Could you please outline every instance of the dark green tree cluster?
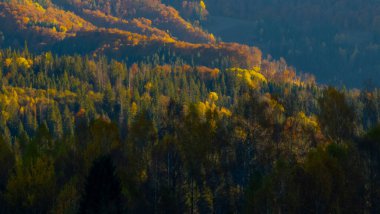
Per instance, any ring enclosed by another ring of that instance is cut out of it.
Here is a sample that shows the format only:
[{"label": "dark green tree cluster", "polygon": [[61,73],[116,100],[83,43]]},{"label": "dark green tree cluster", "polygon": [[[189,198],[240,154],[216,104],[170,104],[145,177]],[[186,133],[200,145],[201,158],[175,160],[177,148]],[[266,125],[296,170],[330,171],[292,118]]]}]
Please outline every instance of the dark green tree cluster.
[{"label": "dark green tree cluster", "polygon": [[2,213],[250,213],[296,212],[325,213],[342,212],[346,213],[379,212],[380,185],[378,181],[380,149],[379,130],[380,94],[378,90],[341,90],[313,85],[268,80],[252,88],[252,80],[220,67],[220,72],[212,74],[200,72],[200,68],[187,65],[179,59],[170,65],[162,63],[161,59],[148,59],[137,64],[130,64],[101,57],[77,56],[56,56],[49,53],[33,56],[27,49],[19,52],[8,50],[0,51],[0,111],[0,208]]}]

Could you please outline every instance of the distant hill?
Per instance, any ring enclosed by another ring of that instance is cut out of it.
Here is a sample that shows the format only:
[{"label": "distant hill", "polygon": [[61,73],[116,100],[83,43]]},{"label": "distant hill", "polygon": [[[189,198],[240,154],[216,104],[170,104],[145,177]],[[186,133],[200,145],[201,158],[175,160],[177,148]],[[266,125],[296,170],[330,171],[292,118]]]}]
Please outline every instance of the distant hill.
[{"label": "distant hill", "polygon": [[1,0],[0,5],[0,47],[23,48],[26,42],[31,50],[38,52],[49,50],[59,53],[105,54],[123,59],[151,58],[156,54],[165,55],[167,59],[175,57],[185,59],[190,64],[212,66],[229,66],[252,67],[257,63],[254,58],[261,57],[260,50],[249,46],[256,46],[263,50],[264,56],[271,55],[275,60],[283,57],[290,64],[295,66],[300,71],[311,73],[322,83],[355,87],[361,87],[367,83],[378,85],[376,80],[380,78],[380,64],[378,60],[380,56],[380,17],[377,12],[380,8],[380,2],[369,0],[362,1],[356,0],[343,1],[339,0],[329,0],[325,1],[309,0],[302,1],[294,0],[285,1],[263,0],[239,0],[235,1],[223,0],[127,0],[123,1],[119,0]]},{"label": "distant hill", "polygon": [[51,51],[58,54],[72,54],[77,53],[84,54],[105,55],[118,59],[129,59],[129,60],[153,57],[156,54],[184,59],[190,64],[203,65],[214,67],[223,65],[227,66],[252,67],[260,62],[255,58],[261,57],[260,49],[234,43],[217,42],[213,35],[186,21],[180,16],[179,12],[172,7],[167,6],[156,1],[135,1],[129,0],[122,3],[117,1],[98,1],[100,2],[62,0],[53,2],[47,1],[42,2],[38,1],[25,0],[21,1],[0,2],[0,22],[5,24],[0,25],[0,30],[4,36],[2,47],[22,48],[26,42],[31,50],[38,52],[45,51]]},{"label": "distant hill", "polygon": [[[298,69],[312,73],[316,76],[319,82],[337,85],[345,85],[351,87],[362,87],[369,83],[380,86],[377,80],[380,78],[380,64],[378,59],[380,55],[380,1],[374,0],[288,0],[284,1],[274,0],[203,0],[208,14],[207,18],[201,21],[202,26],[227,42],[237,42],[257,46],[262,49],[265,55],[269,54],[275,58],[284,57],[288,63],[293,65]],[[162,0],[167,4],[172,5],[189,19],[196,20],[202,16],[196,15],[196,9],[191,10],[189,5],[198,5],[200,0]]]},{"label": "distant hill", "polygon": [[219,36],[225,41],[231,41],[258,46],[265,54],[270,54],[276,58],[284,57],[288,63],[293,65],[297,68],[314,74],[320,82],[338,85],[344,84],[351,87],[362,87],[369,79],[374,85],[379,85],[377,80],[380,79],[380,64],[379,60],[380,54],[380,1],[372,0],[305,0],[301,1],[297,0],[280,1],[276,0],[204,0],[210,15],[207,22],[203,22],[205,28]]}]

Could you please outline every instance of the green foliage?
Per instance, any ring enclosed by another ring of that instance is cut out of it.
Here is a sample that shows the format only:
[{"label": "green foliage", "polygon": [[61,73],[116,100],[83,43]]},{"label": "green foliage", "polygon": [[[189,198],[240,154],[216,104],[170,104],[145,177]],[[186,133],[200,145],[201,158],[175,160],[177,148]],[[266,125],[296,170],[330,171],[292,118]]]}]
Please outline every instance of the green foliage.
[{"label": "green foliage", "polygon": [[12,208],[13,212],[21,213],[24,212],[49,212],[51,209],[55,199],[56,193],[56,180],[53,162],[50,158],[39,158],[25,166],[22,164],[16,167],[15,173],[9,180],[5,194],[5,198]]},{"label": "green foliage", "polygon": [[354,134],[355,128],[356,116],[351,106],[347,102],[344,94],[331,87],[330,87],[323,92],[323,97],[318,100],[320,108],[320,113],[318,116],[319,122],[321,125],[322,129],[328,137],[330,137],[334,140],[346,140],[351,138]]},{"label": "green foliage", "polygon": [[[253,70],[217,68],[213,69],[188,65],[177,57],[171,65],[156,59],[165,58],[162,54],[133,64],[109,60],[105,57],[57,56],[49,53],[35,56],[26,50],[19,52],[8,50],[0,50],[0,60],[3,85],[0,90],[0,133],[4,140],[0,144],[0,201],[2,213],[49,212],[64,213],[91,212],[95,209],[112,212],[151,213],[157,212],[186,213],[297,212],[377,212],[379,208],[379,160],[378,127],[364,135],[369,124],[379,124],[376,112],[380,112],[380,90],[361,92],[354,90],[340,92],[333,88],[325,89],[311,82],[306,83],[289,71],[268,69],[283,62],[263,62],[260,69],[254,66]],[[249,73],[251,82],[261,78],[259,88],[250,87],[242,78],[238,77],[238,73]],[[16,63],[21,58],[33,62],[28,69],[23,63]]]},{"label": "green foliage", "polygon": [[357,154],[352,148],[336,144],[332,144],[325,148],[318,148],[310,152],[305,162],[296,164],[281,160],[277,162],[275,167],[269,175],[263,176],[254,176],[252,180],[252,185],[249,189],[247,196],[247,209],[251,211],[260,213],[266,211],[275,212],[284,211],[295,212],[302,211],[319,213],[320,212],[361,212],[365,205],[364,195],[365,193],[364,179],[360,163],[356,162]]}]

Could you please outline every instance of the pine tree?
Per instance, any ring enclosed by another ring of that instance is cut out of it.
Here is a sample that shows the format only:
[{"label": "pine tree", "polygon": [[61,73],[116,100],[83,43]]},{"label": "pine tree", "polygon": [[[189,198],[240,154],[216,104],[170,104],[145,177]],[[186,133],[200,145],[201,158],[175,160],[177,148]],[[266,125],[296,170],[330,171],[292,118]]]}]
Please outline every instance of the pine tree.
[{"label": "pine tree", "polygon": [[120,182],[116,174],[115,167],[110,156],[105,156],[99,158],[95,160],[87,177],[83,194],[82,199],[80,204],[79,213],[91,213],[95,214],[97,213],[101,214],[108,213],[122,213],[121,206],[122,208],[121,199],[121,189]]}]

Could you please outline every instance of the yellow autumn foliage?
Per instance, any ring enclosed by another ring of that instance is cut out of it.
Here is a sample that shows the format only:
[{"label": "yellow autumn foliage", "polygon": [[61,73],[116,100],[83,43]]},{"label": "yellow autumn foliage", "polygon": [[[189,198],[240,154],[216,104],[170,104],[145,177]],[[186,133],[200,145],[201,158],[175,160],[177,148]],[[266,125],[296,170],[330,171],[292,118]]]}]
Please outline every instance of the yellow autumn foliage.
[{"label": "yellow autumn foliage", "polygon": [[256,72],[260,72],[261,70],[262,69],[258,66],[255,66],[251,69]]},{"label": "yellow autumn foliage", "polygon": [[135,116],[137,114],[138,108],[136,103],[134,101],[131,106],[131,110],[130,110],[132,115]]},{"label": "yellow autumn foliage", "polygon": [[8,112],[4,111],[1,111],[1,116],[5,121],[9,120],[9,116],[10,117]]},{"label": "yellow autumn foliage", "polygon": [[204,115],[207,109],[205,103],[201,102],[199,102],[196,107],[197,107],[198,113],[202,115]]},{"label": "yellow autumn foliage", "polygon": [[253,78],[262,82],[265,83],[267,82],[267,80],[261,73],[251,70],[253,71],[250,71],[251,78],[252,76]]},{"label": "yellow autumn foliage", "polygon": [[11,58],[7,58],[5,61],[5,66],[8,67],[12,64],[12,59]]},{"label": "yellow autumn foliage", "polygon": [[101,93],[97,93],[91,90],[88,92],[88,97],[92,100],[97,101],[101,101],[103,99],[103,95]]},{"label": "yellow autumn foliage", "polygon": [[218,94],[215,92],[210,92],[209,95],[209,99],[213,102],[217,101],[218,99]]},{"label": "yellow autumn foliage", "polygon": [[25,110],[26,109],[22,106],[20,109],[20,113],[23,114],[24,114]]},{"label": "yellow autumn foliage", "polygon": [[317,120],[315,117],[311,117],[305,116],[307,115],[303,112],[299,112],[298,115],[298,117],[305,125],[310,126],[316,129],[319,127]]},{"label": "yellow autumn foliage", "polygon": [[64,26],[60,26],[60,32],[65,32],[63,33],[67,32],[67,28]]},{"label": "yellow autumn foliage", "polygon": [[222,107],[219,112],[221,113],[219,114],[223,114],[221,115],[228,117],[232,116],[232,112],[228,109],[224,107]]},{"label": "yellow autumn foliage", "polygon": [[236,127],[234,130],[234,136],[239,140],[243,142],[245,142],[248,135],[241,127]]},{"label": "yellow autumn foliage", "polygon": [[[224,107],[219,108],[219,107],[216,106],[214,102],[210,102],[206,101],[204,102],[200,102],[195,105],[196,108],[200,116],[204,117],[208,111],[215,112],[217,112],[219,116],[224,117],[230,117],[232,116],[232,112],[228,109]],[[217,96],[218,95],[214,92],[213,92],[211,93],[210,94],[210,100],[216,99],[217,98],[212,96]],[[212,97],[214,98],[211,98]]]},{"label": "yellow autumn foliage", "polygon": [[220,72],[221,71],[217,68],[213,69],[213,71],[211,73],[212,78],[213,77],[217,77],[217,76]]},{"label": "yellow autumn foliage", "polygon": [[49,89],[48,92],[45,90],[39,90],[28,88],[24,88],[5,86],[1,89],[0,98],[0,106],[2,111],[4,111],[3,115],[5,119],[9,116],[13,116],[15,114],[22,114],[26,112],[35,112],[36,106],[41,105],[52,105],[58,101],[61,101],[67,103],[71,103],[71,97],[67,96],[76,96],[76,94],[72,92],[68,93],[63,91],[58,91],[54,89]]},{"label": "yellow autumn foliage", "polygon": [[255,89],[260,88],[260,85],[264,83],[264,84],[267,83],[267,80],[265,76],[259,72],[260,70],[260,68],[256,66],[251,70],[238,68],[231,68],[227,71],[235,73],[237,77],[242,79],[246,84]]},{"label": "yellow autumn foliage", "polygon": [[212,34],[210,34],[210,40],[213,42],[217,41],[216,40],[214,35]]},{"label": "yellow autumn foliage", "polygon": [[152,89],[153,85],[151,82],[147,82],[144,87],[148,92],[150,89]]},{"label": "yellow autumn foliage", "polygon": [[30,18],[28,17],[23,17],[23,19],[22,19],[24,24],[28,24],[30,20]]},{"label": "yellow autumn foliage", "polygon": [[39,3],[35,2],[33,3],[36,9],[41,12],[45,13],[46,11],[47,10],[43,8]]},{"label": "yellow autumn foliage", "polygon": [[213,103],[210,104],[207,100],[206,102],[199,102],[197,106],[198,107],[198,111],[203,117],[207,111],[214,111],[216,109],[216,105]]},{"label": "yellow autumn foliage", "polygon": [[28,60],[23,57],[20,57],[16,59],[17,65],[20,67],[24,67],[22,68],[28,69],[32,66],[33,62],[32,60]]},{"label": "yellow autumn foliage", "polygon": [[200,2],[200,7],[202,10],[206,10],[206,5],[204,1],[202,0]]}]

